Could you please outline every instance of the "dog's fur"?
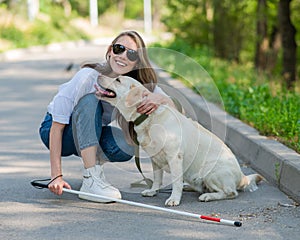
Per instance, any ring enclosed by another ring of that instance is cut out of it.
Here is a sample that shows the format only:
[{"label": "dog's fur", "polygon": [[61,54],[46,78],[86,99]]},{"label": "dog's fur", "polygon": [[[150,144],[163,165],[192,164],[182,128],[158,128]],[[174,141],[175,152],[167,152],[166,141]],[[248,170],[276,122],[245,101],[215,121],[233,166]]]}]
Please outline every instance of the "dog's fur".
[{"label": "dog's fur", "polygon": [[[242,172],[236,158],[229,148],[216,136],[204,128],[196,122],[189,119],[170,106],[164,105],[160,105],[146,120],[139,125],[134,127],[140,145],[151,157],[154,174],[154,181],[151,189],[147,189],[142,192],[142,196],[155,196],[162,184],[163,170],[170,172],[172,180],[172,192],[170,197],[166,200],[165,205],[170,206],[175,206],[180,204],[183,188],[183,182],[187,182],[193,189],[201,193],[199,197],[199,201],[208,201],[232,198],[239,196],[237,190],[243,190],[247,188],[256,188],[256,184],[263,179],[260,175],[256,174],[245,176]],[[129,77],[121,76],[116,79],[113,79],[102,76],[99,79],[99,85],[106,90],[96,95],[99,99],[107,101],[118,108],[118,109],[127,121],[133,121],[141,115],[136,110],[143,99],[143,92],[148,90],[137,81]]]}]

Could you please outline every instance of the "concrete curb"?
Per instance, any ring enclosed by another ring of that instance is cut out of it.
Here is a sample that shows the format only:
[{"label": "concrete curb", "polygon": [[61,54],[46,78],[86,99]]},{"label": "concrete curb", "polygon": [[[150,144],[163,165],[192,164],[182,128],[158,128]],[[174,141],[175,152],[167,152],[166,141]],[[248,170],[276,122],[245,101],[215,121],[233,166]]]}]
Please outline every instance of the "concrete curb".
[{"label": "concrete curb", "polygon": [[291,149],[280,143],[274,140],[268,139],[267,137],[259,135],[258,131],[235,118],[225,112],[212,103],[207,102],[200,96],[184,86],[180,81],[173,79],[165,72],[161,70],[156,70],[161,83],[179,90],[190,103],[197,116],[197,120],[205,127],[214,133],[224,141],[238,157],[240,159],[251,166],[255,170],[266,178],[270,182],[278,187],[282,191],[299,203],[300,201],[300,155]]}]

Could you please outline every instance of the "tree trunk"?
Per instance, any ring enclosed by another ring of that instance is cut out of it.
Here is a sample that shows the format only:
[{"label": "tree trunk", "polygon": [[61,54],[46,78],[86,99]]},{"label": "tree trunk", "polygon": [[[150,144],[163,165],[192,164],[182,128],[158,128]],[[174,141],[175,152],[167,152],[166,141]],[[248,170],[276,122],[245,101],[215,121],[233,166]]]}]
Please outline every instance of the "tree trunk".
[{"label": "tree trunk", "polygon": [[258,0],[257,7],[257,16],[256,31],[257,35],[256,46],[255,63],[255,67],[259,70],[265,70],[266,68],[267,61],[266,57],[267,58],[266,54],[268,46],[267,27],[267,19],[266,15],[267,9],[266,0]]},{"label": "tree trunk", "polygon": [[54,0],[55,3],[62,5],[62,6],[64,10],[64,14],[67,18],[68,17],[70,16],[72,11],[72,7],[69,1],[70,0]]},{"label": "tree trunk", "polygon": [[223,5],[222,1],[214,1],[214,6],[213,33],[214,39],[213,37],[214,45],[214,49],[217,57],[219,57],[225,59],[229,59],[229,49],[227,42],[228,39],[227,34],[228,36],[227,31],[229,23],[226,13],[227,12]]},{"label": "tree trunk", "polygon": [[290,2],[293,0],[280,0],[279,5],[279,22],[283,52],[283,77],[285,82],[288,89],[292,90],[294,86],[296,79],[296,55],[297,45],[295,40],[296,30],[290,19]]},{"label": "tree trunk", "polygon": [[241,21],[240,15],[238,11],[240,6],[235,6],[232,2],[230,6],[224,1],[218,0],[214,0],[213,3],[214,10],[213,15],[213,38],[214,48],[216,55],[221,58],[229,60],[233,60],[239,62],[240,51],[242,47],[243,39],[242,30],[243,24]]},{"label": "tree trunk", "polygon": [[123,19],[125,15],[125,13],[126,4],[125,0],[119,0],[117,4],[117,7],[118,11],[122,17]]},{"label": "tree trunk", "polygon": [[72,11],[72,7],[69,1],[70,0],[63,0],[62,3],[64,9],[64,13],[66,17],[70,17]]},{"label": "tree trunk", "polygon": [[267,11],[268,13],[267,4],[267,0],[258,0],[257,11],[257,20],[256,31],[257,35],[256,42],[255,65],[256,69],[260,71],[264,71],[268,73],[272,72],[276,65],[278,57],[278,53],[280,49],[281,45],[280,38],[280,34],[276,25],[273,26],[270,36],[268,34],[268,30]]},{"label": "tree trunk", "polygon": [[162,11],[160,11],[161,7],[161,6],[165,4],[165,1],[159,1],[155,0],[151,2],[153,2],[153,28],[156,29],[161,29],[163,25],[162,26],[161,19]]}]

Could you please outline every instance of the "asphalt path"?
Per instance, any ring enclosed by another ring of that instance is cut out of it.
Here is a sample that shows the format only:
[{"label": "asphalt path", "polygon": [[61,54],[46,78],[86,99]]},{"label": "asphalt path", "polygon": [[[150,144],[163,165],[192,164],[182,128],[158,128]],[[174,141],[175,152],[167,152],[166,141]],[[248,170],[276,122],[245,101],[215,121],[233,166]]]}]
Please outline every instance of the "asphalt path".
[{"label": "asphalt path", "polygon": [[[81,63],[87,61],[98,61],[104,57],[105,45],[91,44],[84,44],[48,51],[30,50],[13,59],[0,62],[0,210],[0,239],[52,239],[132,239],[192,239],[270,239],[274,240],[285,239],[298,239],[300,234],[300,216],[299,209],[290,198],[266,181],[260,184],[258,190],[254,192],[241,192],[236,199],[202,203],[197,201],[199,194],[194,192],[184,192],[181,205],[172,209],[243,222],[242,227],[233,227],[163,212],[125,205],[120,203],[102,204],[79,200],[76,195],[65,193],[61,196],[56,196],[46,189],[38,190],[29,185],[31,180],[49,177],[50,172],[49,163],[49,153],[39,139],[38,130],[40,124],[46,111],[46,107],[56,92],[59,85],[69,80]],[[130,188],[130,183],[141,179],[133,160],[125,163],[105,164],[106,178],[121,190],[123,199],[162,207],[170,193],[163,192],[152,198],[143,198],[140,193],[142,189]],[[79,190],[81,182],[82,164],[80,158],[72,156],[63,159],[63,171],[64,177],[71,185],[73,189]],[[147,159],[142,161],[142,166],[147,176],[151,177],[151,164]],[[241,163],[242,169],[245,173],[254,173],[252,169]],[[69,73],[64,69],[71,63],[75,65]]]}]

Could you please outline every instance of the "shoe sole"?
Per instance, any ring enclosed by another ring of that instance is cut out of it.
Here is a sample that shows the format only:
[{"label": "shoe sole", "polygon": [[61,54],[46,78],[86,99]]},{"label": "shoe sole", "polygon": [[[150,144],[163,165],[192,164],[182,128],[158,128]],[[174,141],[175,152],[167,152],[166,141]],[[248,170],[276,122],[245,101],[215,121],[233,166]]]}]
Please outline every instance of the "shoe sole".
[{"label": "shoe sole", "polygon": [[79,194],[78,197],[81,199],[90,201],[94,202],[103,203],[113,203],[116,201],[104,200],[106,199],[101,199],[101,197],[97,198],[99,197],[95,197],[83,195]]}]

